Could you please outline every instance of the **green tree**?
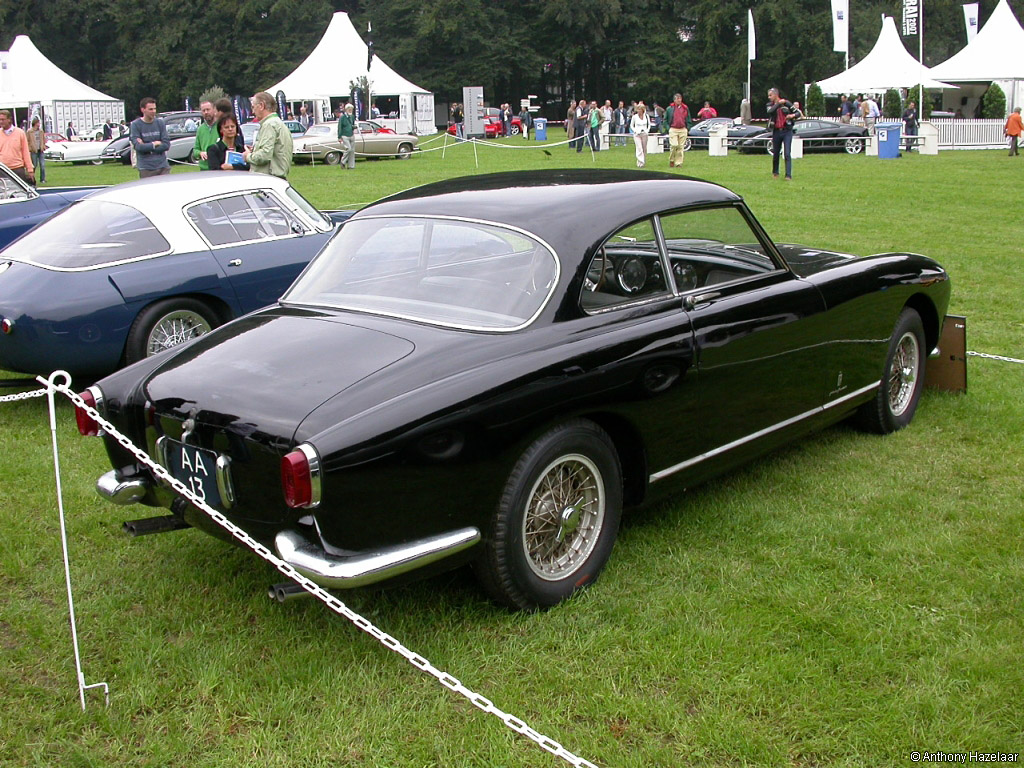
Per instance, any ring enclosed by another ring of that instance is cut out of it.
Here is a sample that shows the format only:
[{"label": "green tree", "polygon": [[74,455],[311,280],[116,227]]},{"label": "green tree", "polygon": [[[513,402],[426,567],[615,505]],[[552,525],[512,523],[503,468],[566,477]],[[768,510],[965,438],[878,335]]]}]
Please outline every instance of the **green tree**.
[{"label": "green tree", "polygon": [[824,96],[820,87],[817,83],[812,83],[808,89],[806,97],[805,112],[808,116],[825,116],[825,103]]},{"label": "green tree", "polygon": [[1005,94],[998,84],[992,83],[985,93],[982,98],[982,117],[989,119],[1005,119],[1007,116],[1006,99]]},{"label": "green tree", "polygon": [[884,95],[883,113],[883,117],[888,118],[900,118],[902,114],[903,108],[900,92],[894,88],[889,88]]}]

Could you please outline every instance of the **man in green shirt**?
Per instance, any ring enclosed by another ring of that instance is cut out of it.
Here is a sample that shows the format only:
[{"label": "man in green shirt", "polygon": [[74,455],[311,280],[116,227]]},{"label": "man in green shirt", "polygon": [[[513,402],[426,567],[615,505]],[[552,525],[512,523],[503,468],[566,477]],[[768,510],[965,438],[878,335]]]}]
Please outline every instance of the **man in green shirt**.
[{"label": "man in green shirt", "polygon": [[267,92],[259,92],[251,98],[252,113],[261,124],[253,147],[245,151],[244,158],[250,165],[252,172],[265,173],[286,179],[292,163],[293,142],[290,132],[276,112],[275,99]]},{"label": "man in green shirt", "polygon": [[200,105],[200,109],[203,119],[197,130],[193,153],[194,158],[198,159],[198,166],[201,171],[209,170],[207,159],[207,150],[220,139],[216,125],[216,112],[212,103],[204,100]]},{"label": "man in green shirt", "polygon": [[355,157],[354,132],[356,121],[354,117],[354,106],[351,104],[346,104],[343,111],[338,120],[338,137],[344,147],[344,153],[342,161],[342,167],[346,169],[355,169]]}]

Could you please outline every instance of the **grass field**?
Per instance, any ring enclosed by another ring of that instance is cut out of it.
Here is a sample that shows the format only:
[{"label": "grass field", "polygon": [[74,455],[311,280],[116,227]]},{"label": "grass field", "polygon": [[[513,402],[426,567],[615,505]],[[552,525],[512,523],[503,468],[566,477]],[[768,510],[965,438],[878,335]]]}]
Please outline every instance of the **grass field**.
[{"label": "grass field", "polygon": [[[490,604],[464,571],[397,589],[342,593],[351,607],[506,710],[588,760],[604,766],[906,766],[916,752],[1024,752],[1024,547],[1022,541],[1024,482],[1024,366],[971,357],[967,395],[927,392],[911,428],[882,439],[837,426],[665,504],[628,514],[610,564],[592,590],[542,615],[511,614]],[[273,605],[264,594],[275,575],[251,554],[191,531],[131,540],[119,528],[134,512],[107,505],[92,490],[107,461],[99,441],[78,438],[69,406],[61,404],[58,423],[77,613],[86,682],[108,681],[112,706],[93,693],[84,714],[79,707],[67,618],[45,400],[0,405],[0,764],[7,766],[555,766],[563,763],[471,706],[312,600]],[[794,183],[772,181],[768,157],[688,153],[684,171],[740,192],[773,238],[863,253],[907,249],[936,257],[953,275],[952,312],[968,316],[968,348],[1024,359],[1020,187],[1024,162],[985,150],[898,159],[815,155],[795,162]],[[294,168],[292,183],[321,208],[350,207],[414,185],[458,175],[520,168],[635,167],[631,148],[578,155],[562,146],[512,150],[461,145],[410,159],[359,162],[355,173],[322,166]],[[113,183],[134,177],[131,168],[49,167],[53,184]],[[668,155],[653,155],[647,167],[665,171]],[[514,138],[508,147],[537,146]]]}]

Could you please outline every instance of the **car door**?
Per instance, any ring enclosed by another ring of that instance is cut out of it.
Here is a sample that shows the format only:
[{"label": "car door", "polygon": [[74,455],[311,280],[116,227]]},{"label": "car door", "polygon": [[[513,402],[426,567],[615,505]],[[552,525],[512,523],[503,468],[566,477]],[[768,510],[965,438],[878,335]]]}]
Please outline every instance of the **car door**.
[{"label": "car door", "polygon": [[201,201],[188,208],[186,212],[190,220],[208,242],[215,257],[229,279],[242,311],[248,312],[275,302],[325,242],[331,233],[316,231],[268,190],[254,190]]},{"label": "car door", "polygon": [[49,217],[58,206],[48,205],[48,201],[36,191],[32,189],[4,167],[0,167],[0,247],[4,246],[41,221]]},{"label": "car door", "polygon": [[824,301],[816,287],[794,275],[785,265],[742,204],[694,209],[659,216],[673,277],[694,332],[698,376],[701,454],[723,452],[823,405],[827,385],[816,342],[826,338]]}]

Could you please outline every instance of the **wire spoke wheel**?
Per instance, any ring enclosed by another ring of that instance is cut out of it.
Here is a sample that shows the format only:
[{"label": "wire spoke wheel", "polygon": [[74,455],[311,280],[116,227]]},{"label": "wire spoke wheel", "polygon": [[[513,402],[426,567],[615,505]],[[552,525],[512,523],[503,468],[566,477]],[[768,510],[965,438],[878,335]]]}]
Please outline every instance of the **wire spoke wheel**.
[{"label": "wire spoke wheel", "polygon": [[600,470],[589,458],[578,454],[559,457],[545,469],[530,492],[522,527],[522,539],[528,565],[535,575],[546,580],[563,579],[575,572],[590,556],[598,540],[604,520],[605,506],[604,485]]},{"label": "wire spoke wheel", "polygon": [[897,345],[890,370],[887,384],[888,388],[889,406],[894,416],[902,416],[910,406],[913,401],[920,368],[921,353],[917,338],[913,333],[907,332],[900,339]]},{"label": "wire spoke wheel", "polygon": [[150,356],[171,348],[209,332],[212,328],[211,324],[203,317],[197,313],[189,310],[179,310],[167,314],[158,320],[148,336],[146,355]]}]

